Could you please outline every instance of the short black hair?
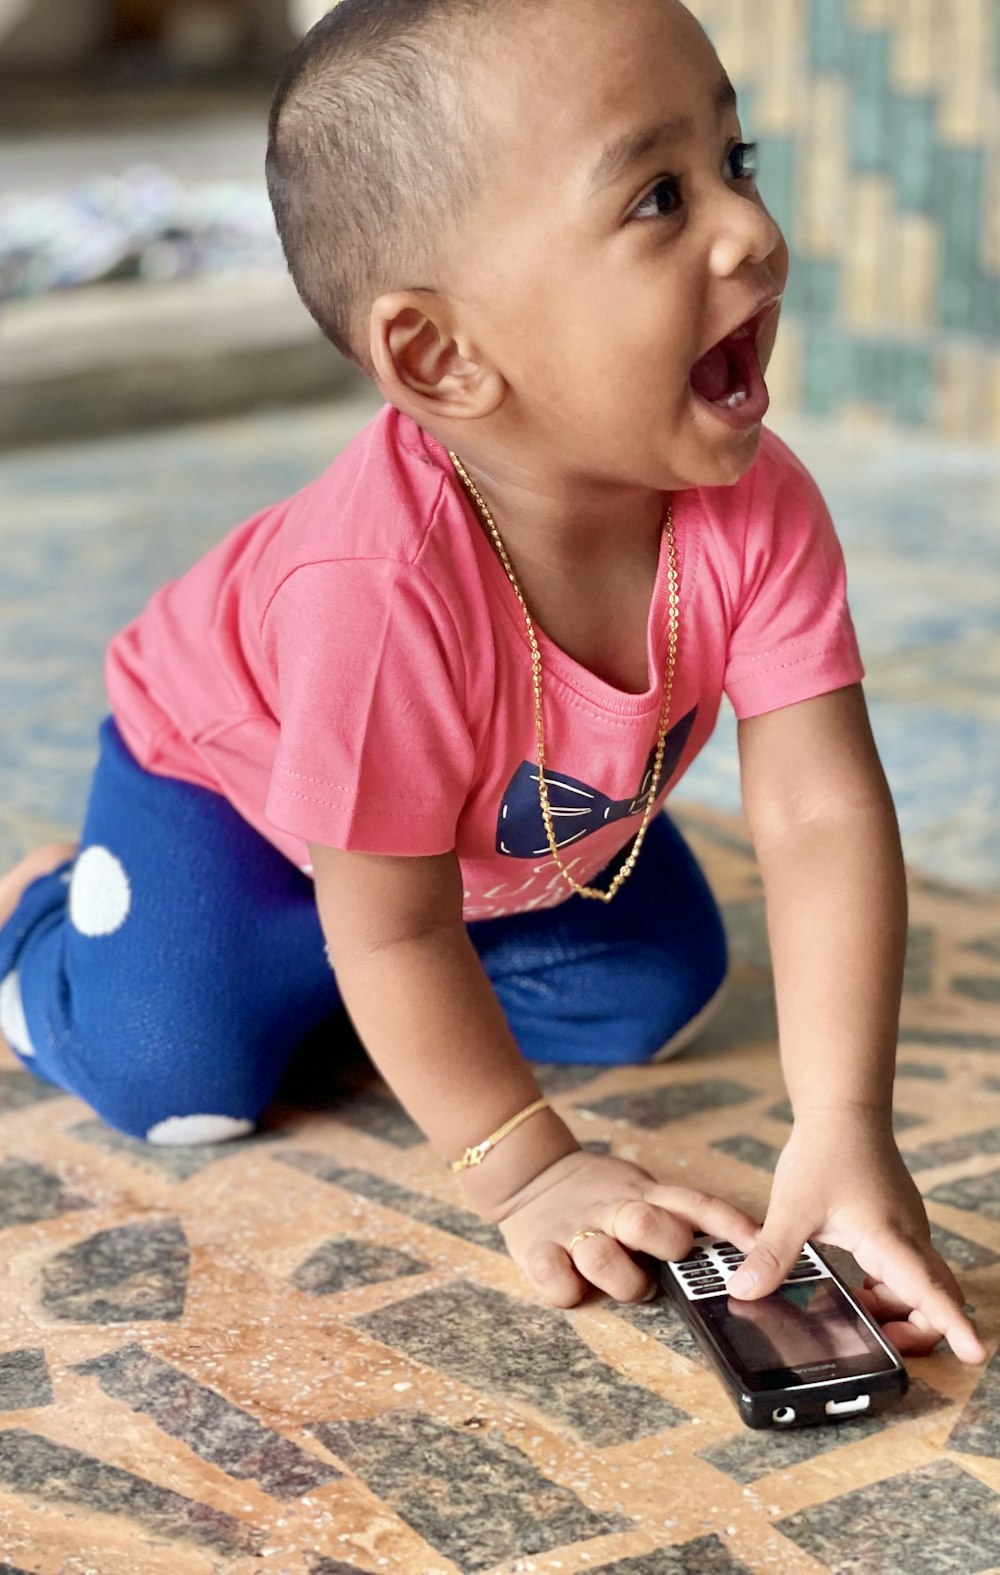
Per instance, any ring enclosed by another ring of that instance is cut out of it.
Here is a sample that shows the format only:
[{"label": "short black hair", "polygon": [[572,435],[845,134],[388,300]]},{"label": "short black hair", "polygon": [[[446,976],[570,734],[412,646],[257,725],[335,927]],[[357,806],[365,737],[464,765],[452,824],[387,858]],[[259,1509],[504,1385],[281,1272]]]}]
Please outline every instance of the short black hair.
[{"label": "short black hair", "polygon": [[485,176],[485,136],[477,125],[472,94],[463,88],[462,63],[474,26],[507,7],[511,0],[340,0],[293,49],[277,83],[270,114],[266,169],[270,200],[289,270],[302,300],[329,340],[371,376],[366,332],[371,305],[386,290],[430,285],[440,243],[474,198]]}]

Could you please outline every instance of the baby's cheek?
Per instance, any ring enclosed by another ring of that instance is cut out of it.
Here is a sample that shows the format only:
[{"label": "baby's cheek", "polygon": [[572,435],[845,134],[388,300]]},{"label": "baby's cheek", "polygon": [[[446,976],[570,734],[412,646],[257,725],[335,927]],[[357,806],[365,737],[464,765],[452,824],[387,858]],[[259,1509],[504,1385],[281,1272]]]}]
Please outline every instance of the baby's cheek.
[{"label": "baby's cheek", "polygon": [[766,372],[772,356],[780,324],[781,309],[777,309],[765,323],[758,339],[758,354],[762,371]]}]

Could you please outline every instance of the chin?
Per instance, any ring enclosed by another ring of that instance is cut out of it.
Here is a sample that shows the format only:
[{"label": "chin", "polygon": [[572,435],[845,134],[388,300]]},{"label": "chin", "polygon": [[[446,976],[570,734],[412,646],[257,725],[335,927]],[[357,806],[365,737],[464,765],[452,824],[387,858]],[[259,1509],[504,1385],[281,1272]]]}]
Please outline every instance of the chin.
[{"label": "chin", "polygon": [[757,458],[763,431],[763,422],[742,433],[729,432],[723,434],[721,440],[714,434],[715,441],[707,440],[707,434],[699,429],[697,442],[689,449],[690,458],[683,465],[684,485],[691,487],[732,486],[738,483],[752,466]]},{"label": "chin", "polygon": [[735,485],[753,465],[758,455],[763,431],[763,423],[759,423],[756,428],[742,436],[738,445],[726,454],[720,456],[720,470],[724,475],[720,474],[719,485]]}]

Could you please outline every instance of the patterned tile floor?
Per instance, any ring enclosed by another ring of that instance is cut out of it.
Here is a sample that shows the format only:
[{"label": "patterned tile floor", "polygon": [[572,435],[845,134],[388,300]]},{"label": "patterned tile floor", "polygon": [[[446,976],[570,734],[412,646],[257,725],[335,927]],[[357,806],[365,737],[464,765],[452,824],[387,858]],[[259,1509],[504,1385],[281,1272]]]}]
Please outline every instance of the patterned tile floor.
[{"label": "patterned tile floor", "polygon": [[[666,1575],[979,1575],[1000,1566],[998,1368],[964,1369],[946,1351],[910,1364],[913,1386],[903,1405],[879,1419],[779,1436],[746,1431],[681,1325],[662,1303],[627,1309],[598,1301],[565,1315],[532,1303],[496,1232],[463,1209],[457,1187],[395,1104],[343,1048],[320,1100],[322,1044],[302,1057],[266,1132],[221,1148],[156,1150],[114,1135],[75,1100],[53,1093],[0,1057],[0,1569],[43,1575],[247,1575],[261,1567],[285,1575]],[[542,1081],[578,1135],[682,1180],[702,1178],[750,1209],[762,1209],[788,1120],[775,1053],[762,903],[753,861],[735,822],[705,810],[684,819],[727,911],[735,973],[728,1007],[699,1045],[668,1066],[625,1070],[551,1069]],[[1000,1127],[989,1100],[999,1089],[1000,902],[917,880],[897,1103],[901,1144],[929,1202],[939,1248],[957,1268],[988,1338],[997,1327],[1000,1248]]]},{"label": "patterned tile floor", "polygon": [[[690,1340],[662,1303],[629,1310],[598,1301],[564,1315],[531,1302],[495,1231],[464,1211],[455,1182],[341,1038],[303,1053],[265,1132],[221,1149],[153,1150],[116,1136],[78,1102],[35,1083],[0,1048],[0,1574],[90,1575],[479,1575],[982,1575],[1000,1568],[1000,1365],[969,1371],[944,1352],[911,1364],[912,1393],[886,1417],[775,1437],[745,1430]],[[885,451],[871,438],[823,440],[807,433],[796,443],[824,481],[847,541],[877,723],[908,826],[908,847],[934,878],[916,876],[897,1097],[900,1144],[928,1202],[939,1249],[956,1268],[992,1344],[1000,1315],[1000,1120],[990,1101],[1000,1090],[1000,904],[996,837],[998,641],[989,510],[1000,489],[1000,465],[986,457]],[[101,697],[100,654],[105,639],[153,587],[264,499],[292,491],[351,432],[359,412],[342,407],[4,458],[0,600],[0,859],[78,819]],[[677,1061],[651,1070],[552,1069],[545,1087],[580,1136],[678,1178],[700,1178],[759,1214],[789,1119],[777,1065],[761,887],[729,793],[731,746],[723,735],[687,791],[684,821],[725,908],[735,964],[729,1003],[705,1037]]]}]

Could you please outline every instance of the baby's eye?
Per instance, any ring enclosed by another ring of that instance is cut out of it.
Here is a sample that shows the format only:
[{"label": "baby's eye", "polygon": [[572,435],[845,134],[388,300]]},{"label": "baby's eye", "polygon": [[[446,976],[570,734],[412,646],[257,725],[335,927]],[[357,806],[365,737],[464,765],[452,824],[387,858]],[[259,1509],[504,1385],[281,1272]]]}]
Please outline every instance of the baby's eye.
[{"label": "baby's eye", "polygon": [[[680,209],[682,202],[680,177],[670,175],[661,177],[647,195],[633,211],[632,217],[641,219],[674,217]],[[758,144],[741,142],[734,145],[727,154],[726,161],[732,180],[755,180],[758,173]]]},{"label": "baby's eye", "polygon": [[671,217],[678,211],[681,201],[679,177],[674,176],[666,176],[661,178],[633,212],[633,218]]},{"label": "baby's eye", "polygon": [[758,173],[758,143],[740,143],[734,144],[727,156],[727,161],[734,179],[755,179]]}]

